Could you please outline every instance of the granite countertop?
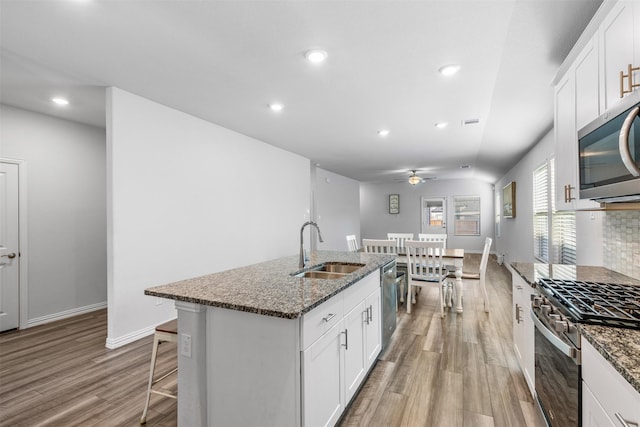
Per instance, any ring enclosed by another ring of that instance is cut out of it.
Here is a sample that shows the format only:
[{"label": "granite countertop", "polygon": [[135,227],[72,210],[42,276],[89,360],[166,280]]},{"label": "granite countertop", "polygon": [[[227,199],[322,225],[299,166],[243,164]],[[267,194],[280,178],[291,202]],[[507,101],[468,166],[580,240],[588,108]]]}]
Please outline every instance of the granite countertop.
[{"label": "granite countertop", "polygon": [[146,289],[144,294],[158,297],[247,312],[290,319],[297,318],[358,281],[371,272],[395,260],[395,255],[329,251],[313,251],[310,255],[306,270],[311,269],[315,266],[326,262],[359,263],[366,264],[362,268],[341,278],[332,280],[295,277],[291,275],[302,270],[298,266],[299,256],[291,256],[167,284]]},{"label": "granite countertop", "polygon": [[[593,345],[630,384],[640,393],[640,330],[636,330],[595,325],[579,324],[579,329],[583,338]],[[640,286],[640,281],[608,269],[602,267],[559,265],[553,265],[538,263],[512,263],[510,267],[529,284],[535,287],[535,282],[541,278],[572,279],[586,281],[608,283],[615,283]]]}]

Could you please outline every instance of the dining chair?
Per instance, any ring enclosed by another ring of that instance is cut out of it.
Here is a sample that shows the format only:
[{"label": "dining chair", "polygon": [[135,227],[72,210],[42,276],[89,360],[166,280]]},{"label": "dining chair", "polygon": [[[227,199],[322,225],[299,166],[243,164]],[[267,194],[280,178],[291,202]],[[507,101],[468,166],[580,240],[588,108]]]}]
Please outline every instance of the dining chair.
[{"label": "dining chair", "polygon": [[415,295],[412,291],[414,287],[437,286],[439,295],[440,317],[444,317],[444,295],[443,284],[445,284],[448,271],[444,268],[442,259],[444,250],[442,246],[441,242],[425,242],[409,240],[405,242],[408,260],[408,280],[407,313],[411,313],[411,307],[415,302]]},{"label": "dining chair", "polygon": [[[492,242],[492,238],[487,237],[485,240],[485,244],[483,250],[481,258],[478,272],[467,272],[463,271],[462,275],[462,279],[479,280],[480,287],[483,294],[484,306],[485,312],[489,313],[489,303],[488,296],[486,288],[486,272],[490,250]],[[446,276],[450,279],[455,279],[455,273],[451,272]]]},{"label": "dining chair", "polygon": [[387,233],[387,239],[389,240],[393,240],[395,241],[398,248],[403,248],[405,245],[405,241],[414,239],[414,234],[412,233]]},{"label": "dining chair", "polygon": [[[363,249],[365,253],[376,253],[397,254],[398,249],[395,242],[391,240],[375,239],[363,239],[362,242]],[[396,276],[395,283],[400,287],[399,295],[400,303],[404,302],[406,275],[404,272],[398,271],[396,269]]]},{"label": "dining chair", "polygon": [[419,234],[418,235],[418,240],[421,241],[431,241],[442,242],[443,246],[443,248],[446,248],[447,234],[431,234],[421,233]]},{"label": "dining chair", "polygon": [[359,249],[358,242],[356,236],[357,235],[346,235],[346,239],[348,247],[349,252],[357,252]]}]

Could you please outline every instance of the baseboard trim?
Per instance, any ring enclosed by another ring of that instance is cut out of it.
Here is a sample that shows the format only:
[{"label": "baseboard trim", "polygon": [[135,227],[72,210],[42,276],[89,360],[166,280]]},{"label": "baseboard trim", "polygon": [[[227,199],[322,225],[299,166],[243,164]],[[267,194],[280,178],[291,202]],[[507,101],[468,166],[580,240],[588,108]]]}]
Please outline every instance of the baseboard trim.
[{"label": "baseboard trim", "polygon": [[155,332],[155,326],[151,326],[146,328],[132,332],[123,336],[115,338],[111,338],[107,337],[105,346],[109,349],[115,349],[150,335]]},{"label": "baseboard trim", "polygon": [[105,301],[99,303],[93,304],[64,311],[43,316],[31,319],[28,320],[25,328],[28,328],[75,316],[107,308],[107,302]]}]

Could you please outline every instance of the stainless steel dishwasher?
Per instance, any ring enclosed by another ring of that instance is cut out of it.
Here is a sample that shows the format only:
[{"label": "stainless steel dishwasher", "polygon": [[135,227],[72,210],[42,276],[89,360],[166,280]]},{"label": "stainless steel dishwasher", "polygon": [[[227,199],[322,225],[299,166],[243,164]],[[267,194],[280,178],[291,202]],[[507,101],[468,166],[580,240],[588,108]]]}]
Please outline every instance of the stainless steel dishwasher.
[{"label": "stainless steel dishwasher", "polygon": [[393,333],[396,328],[397,298],[397,279],[396,262],[394,261],[386,265],[381,268],[382,286],[382,350],[386,349]]}]

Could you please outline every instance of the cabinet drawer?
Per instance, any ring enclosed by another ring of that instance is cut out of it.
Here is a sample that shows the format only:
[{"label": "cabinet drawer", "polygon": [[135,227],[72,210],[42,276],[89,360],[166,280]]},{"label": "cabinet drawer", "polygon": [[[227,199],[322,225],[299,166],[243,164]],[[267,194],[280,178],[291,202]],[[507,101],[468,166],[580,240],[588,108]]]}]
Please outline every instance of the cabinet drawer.
[{"label": "cabinet drawer", "polygon": [[343,292],[344,296],[344,309],[345,313],[351,311],[356,305],[360,303],[368,296],[378,288],[380,288],[380,273],[378,269],[365,277],[355,284],[348,288]]},{"label": "cabinet drawer", "polygon": [[623,418],[631,425],[640,423],[640,395],[588,341],[583,338],[582,343],[582,378],[608,416],[614,423],[618,423],[617,414]]},{"label": "cabinet drawer", "polygon": [[343,294],[339,293],[304,315],[302,319],[302,349],[305,349],[333,327],[337,323],[342,320],[344,314],[343,307]]}]

